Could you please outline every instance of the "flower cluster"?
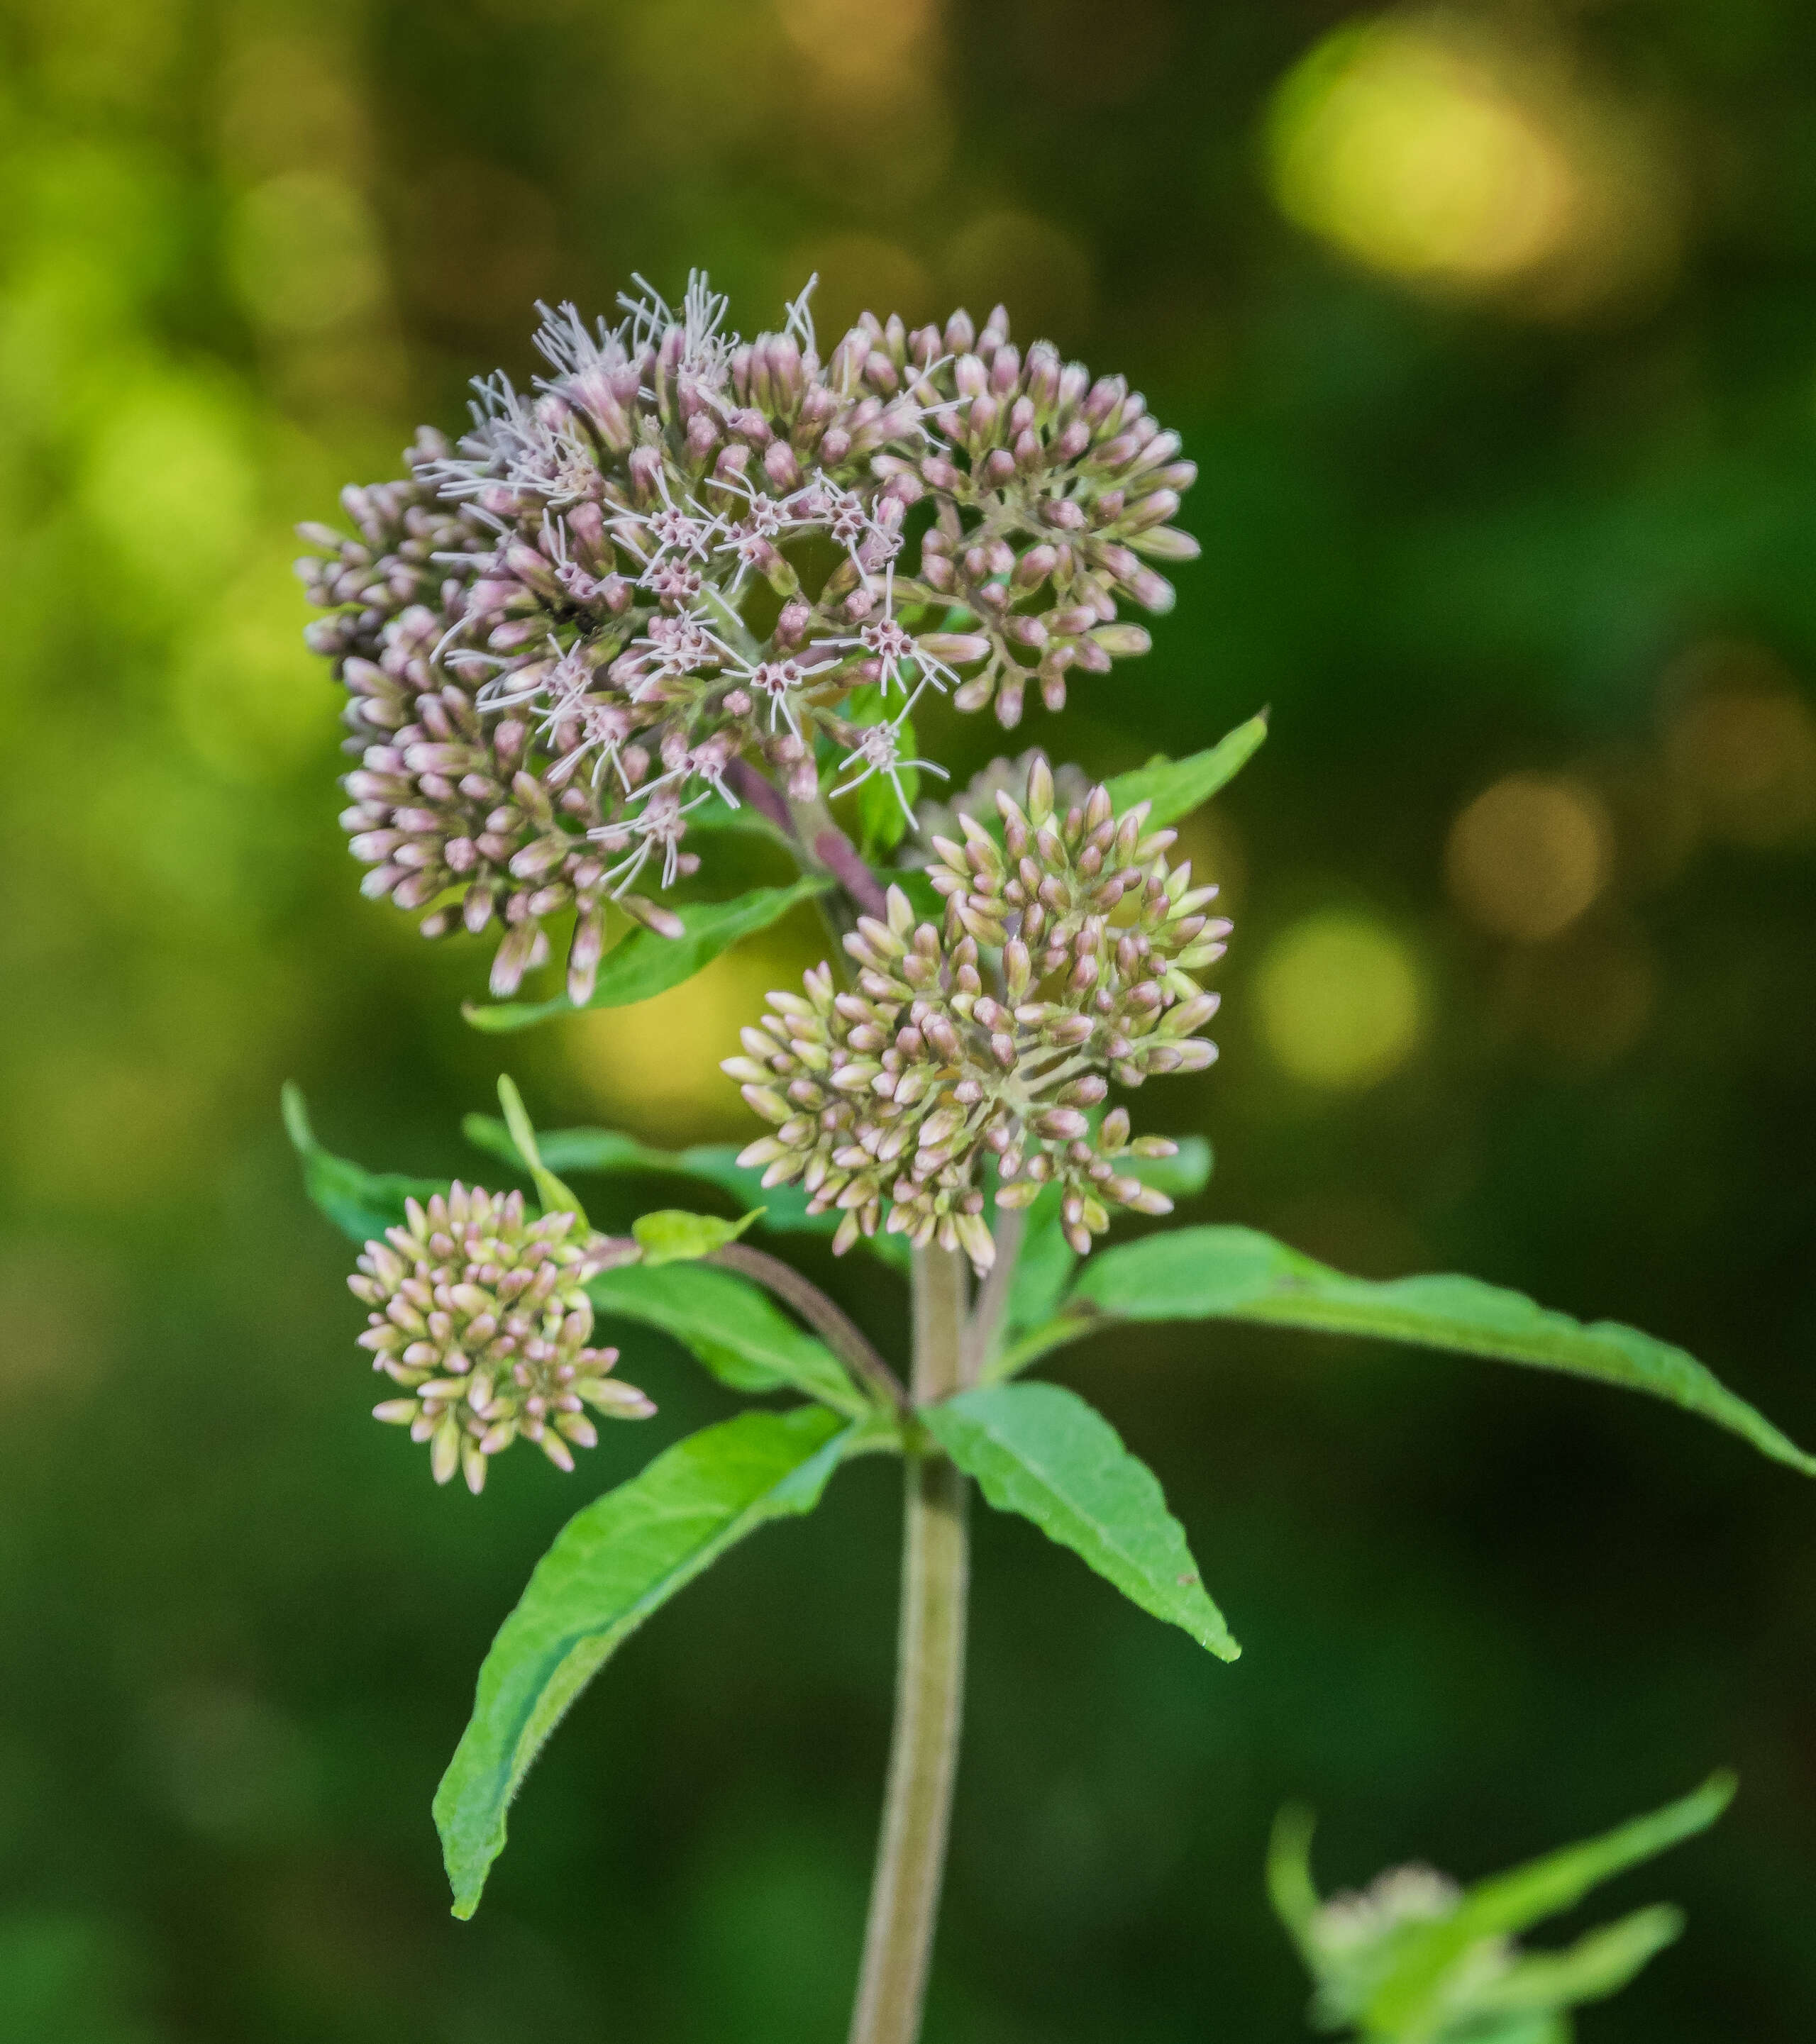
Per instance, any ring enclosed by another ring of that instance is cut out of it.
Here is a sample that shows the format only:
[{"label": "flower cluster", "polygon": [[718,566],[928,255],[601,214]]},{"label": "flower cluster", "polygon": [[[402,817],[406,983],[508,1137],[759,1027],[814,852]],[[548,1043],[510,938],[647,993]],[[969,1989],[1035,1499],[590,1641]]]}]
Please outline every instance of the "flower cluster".
[{"label": "flower cluster", "polygon": [[548,309],[536,340],[549,371],[522,392],[501,373],[477,383],[472,430],[455,446],[425,429],[406,456],[411,478],[344,493],[356,537],[310,524],[299,574],[325,616],[308,630],[348,690],[348,828],[370,894],[425,913],[425,934],[501,929],[491,983],[502,997],[548,955],[548,921],[572,911],[569,992],[583,1001],[593,986],[610,901],[659,932],[677,927],[651,894],[694,870],[688,819],[709,800],[736,802],[735,761],[766,770],[798,802],[883,774],[901,790],[900,727],[918,691],[930,686],[1014,724],[1030,683],[1057,709],[1072,671],[1096,674],[1148,644],[1144,628],[1118,618],[1118,599],[1161,610],[1172,591],[1148,561],[1187,559],[1196,544],[1168,524],[1195,471],[1120,378],[1095,379],[1042,341],[1020,352],[998,308],[980,333],[964,313],[915,332],[868,314],[821,360],[804,292],[781,329],[746,343],[724,330],[725,302],[697,275],[678,312],[646,290],[615,328]]},{"label": "flower cluster", "polygon": [[998,1207],[1023,1206],[1056,1183],[1066,1235],[1081,1254],[1107,1226],[1111,1205],[1164,1213],[1171,1203],[1128,1170],[1129,1158],[1172,1154],[1164,1139],[1131,1139],[1125,1109],[1091,1117],[1108,1093],[1106,1073],[1130,1087],[1155,1074],[1203,1070],[1216,1047],[1197,1034],[1219,1005],[1192,977],[1222,955],[1230,925],[1204,913],[1217,889],[1191,889],[1190,865],[1168,866],[1172,832],[1146,832],[1146,804],[1118,816],[1102,786],[1061,814],[1054,809],[1054,777],[1037,755],[1027,776],[1025,806],[999,793],[1000,840],[975,817],[960,813],[964,843],[937,837],[930,878],[948,901],[945,930],[916,920],[906,893],[891,889],[886,921],[864,917],[845,945],[859,968],[855,989],[839,989],[824,965],[806,974],[804,994],[774,993],[762,1026],[744,1032],[744,1055],[724,1066],[775,1132],[745,1148],[740,1162],[764,1167],[766,1185],[800,1179],[816,1211],[841,1210],[837,1249],[887,1223],[917,1243],[964,1248],[980,1270],[995,1258],[982,1178],[987,1159],[995,1166]]},{"label": "flower cluster", "polygon": [[447,1483],[459,1466],[475,1494],[483,1487],[489,1459],[521,1435],[564,1470],[575,1467],[569,1445],[594,1447],[598,1436],[585,1408],[614,1420],[648,1417],[656,1408],[643,1392],[609,1376],[618,1350],[587,1347],[594,1323],[585,1283],[624,1253],[602,1235],[575,1235],[576,1216],[562,1212],[527,1220],[522,1194],[495,1195],[456,1182],[447,1195],[408,1204],[408,1225],[387,1229],[386,1242],[368,1241],[349,1287],[373,1308],[360,1343],[373,1352],[373,1366],[410,1391],[374,1408],[379,1420],[410,1427],[414,1440],[429,1442],[435,1481]]}]

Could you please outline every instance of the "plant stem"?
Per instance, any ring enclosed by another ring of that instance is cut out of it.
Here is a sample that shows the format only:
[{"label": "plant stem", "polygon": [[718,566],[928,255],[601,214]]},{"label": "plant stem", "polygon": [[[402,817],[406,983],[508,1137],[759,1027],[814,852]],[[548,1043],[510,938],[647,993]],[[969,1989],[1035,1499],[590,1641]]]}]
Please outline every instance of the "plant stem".
[{"label": "plant stem", "polygon": [[[943,1454],[910,1450],[906,1455],[903,1562],[895,1714],[883,1815],[850,2044],[914,2044],[918,2038],[944,1867],[961,1719],[968,1574],[968,1481]],[[964,1336],[968,1269],[964,1254],[931,1248],[915,1254],[913,1391],[918,1404],[941,1398],[959,1387]]]}]

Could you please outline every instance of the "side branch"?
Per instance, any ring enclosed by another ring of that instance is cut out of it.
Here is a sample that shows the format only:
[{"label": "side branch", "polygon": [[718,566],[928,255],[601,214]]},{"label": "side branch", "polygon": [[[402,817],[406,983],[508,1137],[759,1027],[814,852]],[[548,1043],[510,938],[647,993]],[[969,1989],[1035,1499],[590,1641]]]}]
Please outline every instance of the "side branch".
[{"label": "side branch", "polygon": [[907,1391],[890,1366],[856,1325],[828,1295],[781,1259],[742,1243],[733,1243],[711,1252],[703,1261],[735,1272],[764,1286],[793,1308],[874,1394],[898,1413],[906,1416],[911,1408]]}]

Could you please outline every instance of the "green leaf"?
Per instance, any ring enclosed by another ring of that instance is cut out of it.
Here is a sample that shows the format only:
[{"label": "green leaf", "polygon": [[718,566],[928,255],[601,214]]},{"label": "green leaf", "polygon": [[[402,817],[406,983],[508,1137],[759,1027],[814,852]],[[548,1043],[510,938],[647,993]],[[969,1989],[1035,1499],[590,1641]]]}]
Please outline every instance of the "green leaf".
[{"label": "green leaf", "polygon": [[762,1289],[730,1271],[694,1265],[638,1262],[604,1272],[591,1281],[587,1291],[599,1312],[656,1328],[683,1346],[729,1388],[756,1395],[787,1388],[796,1389],[852,1417],[869,1413],[872,1406],[829,1350],[787,1316]]},{"label": "green leaf", "polygon": [[687,1438],[570,1520],[535,1570],[521,1598],[500,1630],[479,1673],[473,1714],[435,1797],[434,1811],[459,1918],[473,1915],[491,1866],[505,1845],[508,1806],[544,1742],[588,1681],[644,1619],[736,1543],[772,1518],[810,1511],[858,1430],[811,1406],[786,1413],[749,1412]]},{"label": "green leaf", "polygon": [[1588,1840],[1566,1846],[1472,1886],[1456,1913],[1441,1927],[1474,1937],[1512,1935],[1573,1907],[1595,1887],[1709,1828],[1731,1804],[1738,1784],[1733,1773],[1722,1769],[1680,1799]]},{"label": "green leaf", "polygon": [[382,1239],[387,1228],[406,1223],[406,1199],[414,1197],[421,1204],[447,1189],[445,1181],[391,1174],[375,1174],[321,1148],[313,1135],[302,1093],[294,1083],[286,1083],[281,1096],[286,1130],[303,1165],[306,1191],[313,1203],[352,1241],[362,1246],[369,1240]]},{"label": "green leaf", "polygon": [[[774,924],[795,907],[832,886],[830,876],[813,874],[784,888],[757,888],[730,901],[687,904],[675,910],[684,928],[681,936],[664,939],[641,927],[633,928],[602,960],[589,1009],[629,1005],[651,997],[686,981],[737,942]],[[564,994],[541,1003],[466,1004],[462,1012],[471,1026],[490,1032],[514,1031],[560,1015],[578,1012]]]},{"label": "green leaf", "polygon": [[1685,1350],[1616,1322],[1583,1323],[1540,1307],[1523,1295],[1463,1276],[1432,1275],[1375,1282],[1347,1277],[1255,1231],[1234,1227],[1200,1227],[1150,1237],[1094,1257],[1056,1317],[1024,1337],[993,1366],[992,1377],[1008,1377],[1046,1351],[1080,1335],[1103,1319],[1148,1321],[1227,1318],[1399,1341],[1552,1370],[1651,1394],[1729,1429],[1770,1458],[1807,1474],[1816,1474],[1815,1461]]},{"label": "green leaf", "polygon": [[[1391,2031],[1410,2022],[1425,2008],[1439,1982],[1472,1947],[1487,1940],[1510,1936],[1573,1907],[1598,1885],[1707,1828],[1727,1808],[1735,1792],[1735,1777],[1723,1770],[1677,1801],[1585,1842],[1565,1847],[1471,1888],[1450,1916],[1406,1933],[1392,1970],[1368,2002],[1370,2021]],[[1591,1956],[1610,1973],[1621,1952],[1618,1949]],[[1633,1969],[1659,1947],[1655,1944],[1633,1962]],[[1595,1977],[1595,1965],[1585,1961],[1584,1977]]]},{"label": "green leaf", "polygon": [[515,1083],[507,1076],[500,1075],[497,1090],[506,1124],[515,1147],[532,1178],[540,1204],[544,1212],[572,1212],[583,1229],[590,1226],[583,1209],[570,1189],[546,1166],[539,1149],[533,1127]]},{"label": "green leaf", "polygon": [[1173,822],[1202,805],[1227,784],[1258,750],[1268,735],[1268,713],[1264,710],[1230,732],[1214,747],[1176,762],[1158,756],[1143,768],[1112,778],[1106,786],[1118,814],[1145,800],[1150,804],[1148,823],[1156,828]]},{"label": "green leaf", "polygon": [[744,802],[734,807],[722,797],[714,794],[688,811],[687,826],[690,834],[702,832],[748,835],[761,837],[774,843],[794,848],[786,834],[755,803]]},{"label": "green leaf", "polygon": [[644,1215],[633,1223],[632,1234],[643,1251],[641,1261],[645,1268],[655,1268],[670,1262],[699,1260],[737,1239],[764,1214],[760,1206],[748,1212],[736,1222],[676,1209],[662,1209]]},{"label": "green leaf", "polygon": [[[542,1132],[538,1139],[544,1159],[552,1167],[567,1172],[596,1172],[602,1175],[656,1175],[679,1177],[725,1192],[745,1210],[760,1204],[764,1210],[759,1226],[771,1233],[801,1233],[830,1237],[843,1216],[835,1212],[817,1215],[807,1212],[807,1195],[795,1184],[764,1189],[760,1170],[738,1166],[736,1145],[700,1145],[675,1152],[654,1148],[619,1132],[581,1128]],[[464,1132],[474,1145],[519,1170],[526,1166],[505,1124],[494,1117],[470,1115],[463,1120]],[[912,1254],[905,1235],[860,1238],[861,1246],[906,1275]]]},{"label": "green leaf", "polygon": [[1267,1889],[1277,1915],[1308,1959],[1314,1949],[1309,1931],[1321,1901],[1310,1873],[1310,1856],[1314,1819],[1305,1806],[1293,1804],[1280,1810],[1272,1830],[1266,1866]]},{"label": "green leaf", "polygon": [[[873,772],[856,790],[855,804],[860,855],[868,862],[876,863],[891,852],[904,837],[911,820],[887,775]],[[841,712],[852,724],[865,726],[891,721],[891,709],[881,686],[871,682],[851,693]],[[898,776],[910,811],[920,793],[920,773],[916,766],[903,766]],[[905,718],[898,724],[899,755],[905,760],[913,757],[917,743],[912,721]]]},{"label": "green leaf", "polygon": [[992,1506],[1028,1517],[1057,1543],[1070,1548],[1144,1610],[1180,1627],[1217,1657],[1233,1661],[1241,1651],[1204,1589],[1181,1527],[1167,1510],[1162,1489],[1150,1470],[1126,1450],[1111,1424],[1075,1393],[1049,1383],[973,1389],[929,1408],[921,1415],[929,1430],[962,1471],[976,1478]]},{"label": "green leaf", "polygon": [[1610,1996],[1627,1984],[1652,1958],[1680,1937],[1685,1922],[1682,1911],[1669,1904],[1644,1907],[1614,1923],[1586,1934],[1564,1952],[1526,1954],[1505,1973],[1476,1988],[1471,1997],[1473,2008],[1484,2014],[1509,2016],[1550,2013]]},{"label": "green leaf", "polygon": [[1045,1322],[1057,1312],[1079,1258],[1064,1234],[1062,1222],[1063,1186],[1055,1182],[1045,1186],[1025,1212],[1024,1240],[1010,1281],[1010,1295],[1004,1316],[1004,1334],[1010,1337]]}]

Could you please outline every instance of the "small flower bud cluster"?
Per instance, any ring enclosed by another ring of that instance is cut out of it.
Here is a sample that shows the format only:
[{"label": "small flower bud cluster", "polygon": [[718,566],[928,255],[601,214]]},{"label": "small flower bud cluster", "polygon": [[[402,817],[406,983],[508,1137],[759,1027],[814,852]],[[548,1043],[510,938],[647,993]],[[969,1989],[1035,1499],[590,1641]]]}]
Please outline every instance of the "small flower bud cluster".
[{"label": "small flower bud cluster", "polygon": [[521,1194],[495,1195],[456,1182],[447,1195],[407,1204],[408,1224],[366,1245],[349,1287],[373,1308],[360,1343],[373,1353],[373,1366],[410,1392],[375,1407],[379,1420],[410,1427],[414,1440],[429,1443],[434,1480],[446,1484],[459,1467],[475,1494],[483,1488],[490,1458],[521,1436],[534,1443],[563,1470],[575,1467],[570,1446],[594,1447],[598,1436],[586,1408],[615,1420],[648,1417],[656,1408],[643,1392],[609,1376],[619,1351],[587,1347],[594,1320],[585,1283],[622,1255],[604,1236],[575,1235],[576,1216],[560,1212],[528,1220]]},{"label": "small flower bud cluster", "polygon": [[988,658],[954,693],[956,706],[969,711],[992,702],[1005,728],[1019,722],[1027,687],[1035,685],[1049,710],[1064,706],[1068,673],[1106,674],[1114,659],[1147,652],[1151,641],[1145,627],[1118,620],[1119,597],[1154,613],[1171,609],[1175,591],[1149,562],[1185,562],[1198,556],[1198,542],[1170,522],[1197,473],[1175,432],[1162,430],[1122,377],[1092,378],[1083,364],[1064,363],[1051,343],[1037,340],[1024,353],[1010,340],[1008,314],[998,305],[980,333],[962,310],[941,331],[929,327],[898,341],[892,329],[879,331],[868,371],[886,388],[889,368],[904,378],[918,369],[944,396],[930,413],[938,430],[919,459],[887,452],[874,464],[883,474],[910,473],[926,488],[935,515],[921,543],[919,586],[968,611],[989,642]]},{"label": "small flower bud cluster", "polygon": [[801,1180],[814,1211],[840,1210],[839,1251],[883,1221],[916,1243],[964,1248],[980,1270],[995,1259],[981,1179],[987,1160],[995,1163],[998,1207],[1024,1206],[1056,1182],[1067,1237],[1081,1254],[1107,1227],[1111,1206],[1161,1214],[1172,1203],[1126,1170],[1128,1158],[1172,1154],[1170,1141],[1130,1138],[1128,1113],[1118,1107],[1092,1124],[1111,1077],[1131,1087],[1154,1074],[1204,1069],[1216,1047],[1197,1034],[1219,1004],[1191,977],[1222,955],[1230,925],[1204,914],[1216,888],[1191,889],[1189,866],[1168,866],[1172,832],[1145,832],[1145,804],[1119,817],[1102,786],[1061,815],[1054,811],[1054,778],[1037,755],[1028,777],[1025,808],[1001,794],[1002,843],[975,818],[964,817],[964,844],[937,839],[932,880],[948,901],[945,932],[920,924],[900,888],[890,889],[886,920],[865,917],[845,945],[859,968],[855,990],[837,989],[827,966],[807,974],[802,995],[775,993],[761,1026],[743,1032],[744,1055],[723,1066],[774,1132],[745,1148],[741,1162],[764,1168],[766,1185]]},{"label": "small flower bud cluster", "polygon": [[[963,832],[962,818],[967,816],[987,822],[998,815],[997,797],[1004,793],[1017,797],[1025,791],[1039,753],[1030,748],[1013,759],[1000,755],[987,763],[964,788],[945,797],[922,799],[915,806],[915,830],[904,839],[895,855],[900,866],[925,870],[937,856],[929,849],[934,839],[941,836],[956,839]],[[1083,805],[1089,798],[1093,784],[1084,770],[1069,763],[1052,767],[1056,805],[1063,809]]]},{"label": "small flower bud cluster", "polygon": [[[618,327],[589,328],[571,305],[548,313],[535,340],[550,371],[521,392],[502,374],[478,382],[473,428],[455,448],[426,429],[406,456],[412,478],[344,493],[356,537],[311,524],[299,574],[326,615],[308,631],[348,691],[351,805],[342,816],[372,895],[424,913],[424,934],[498,930],[491,989],[504,998],[548,955],[548,923],[572,913],[568,992],[579,1003],[592,991],[610,901],[664,934],[679,925],[652,897],[695,869],[687,819],[710,797],[736,801],[727,770],[748,759],[801,801],[821,792],[820,740],[830,743],[835,792],[881,773],[901,789],[902,719],[926,686],[1014,723],[1030,680],[1057,709],[1068,672],[1103,673],[1114,656],[1146,650],[1145,631],[1118,620],[1118,597],[1163,609],[1172,592],[1145,559],[1185,559],[1194,544],[1166,524],[1192,471],[1119,378],[1097,380],[1041,342],[1021,355],[999,308],[980,334],[964,313],[918,332],[866,314],[821,361],[803,293],[780,330],[746,343],[722,330],[725,304],[696,275],[679,312],[646,293]],[[881,690],[883,722],[852,722],[848,698],[867,684]]]}]

